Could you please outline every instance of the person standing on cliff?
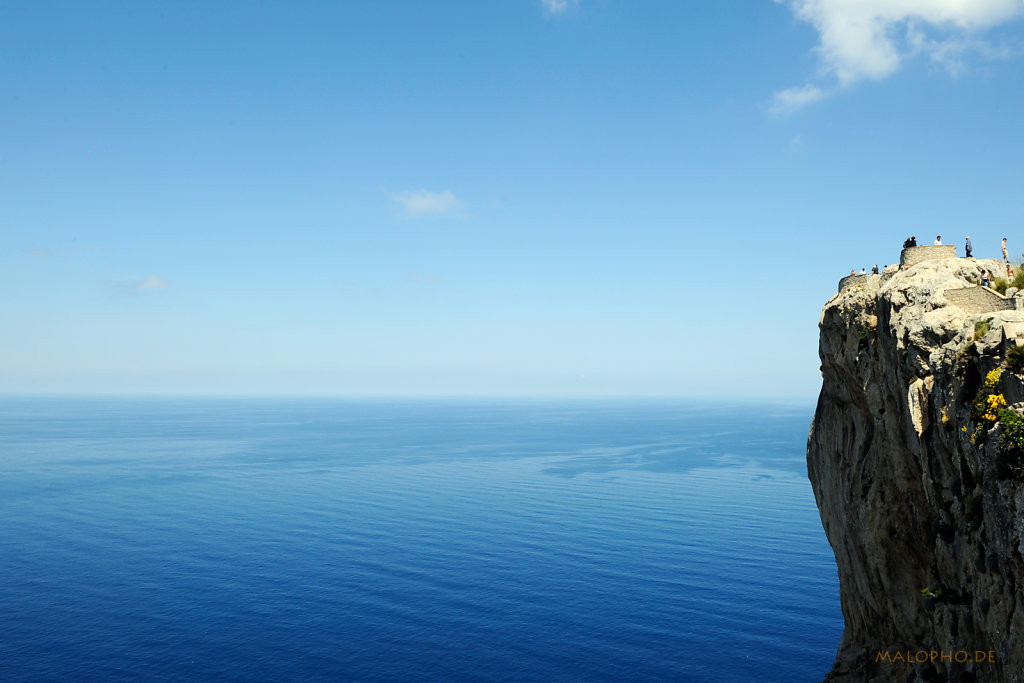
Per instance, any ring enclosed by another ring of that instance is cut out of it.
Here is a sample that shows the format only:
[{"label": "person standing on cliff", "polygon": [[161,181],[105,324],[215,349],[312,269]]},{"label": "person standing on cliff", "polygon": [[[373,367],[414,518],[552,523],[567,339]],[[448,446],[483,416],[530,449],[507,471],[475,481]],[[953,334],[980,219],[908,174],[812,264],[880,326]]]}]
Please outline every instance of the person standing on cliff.
[{"label": "person standing on cliff", "polygon": [[916,247],[917,245],[916,238],[917,237],[912,235],[910,239],[910,247]]},{"label": "person standing on cliff", "polygon": [[966,239],[965,250],[966,258],[972,258],[972,244],[970,236],[967,236]]},{"label": "person standing on cliff", "polygon": [[940,245],[942,244],[941,239],[941,235],[937,235],[935,240],[933,244],[936,245]]},{"label": "person standing on cliff", "polygon": [[1004,260],[1005,263],[1009,263],[1007,247],[1007,237],[1003,237],[1001,244],[1001,248]]},{"label": "person standing on cliff", "polygon": [[983,270],[981,277],[981,286],[986,287],[990,287],[990,275],[988,270]]},{"label": "person standing on cliff", "polygon": [[877,264],[875,264],[872,269],[871,274],[875,275],[879,274],[879,268]]}]

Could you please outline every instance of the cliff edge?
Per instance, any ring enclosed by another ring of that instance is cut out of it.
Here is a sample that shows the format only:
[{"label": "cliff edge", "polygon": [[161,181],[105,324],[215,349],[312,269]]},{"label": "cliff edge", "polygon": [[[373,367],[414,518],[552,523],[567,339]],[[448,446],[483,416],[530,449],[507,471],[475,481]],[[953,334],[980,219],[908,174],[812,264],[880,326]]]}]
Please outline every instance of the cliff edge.
[{"label": "cliff edge", "polygon": [[890,269],[853,286],[846,286],[825,305],[820,320],[820,353],[823,383],[808,441],[807,466],[825,531],[835,552],[845,628],[829,681],[1024,681],[1024,419],[1024,350],[1012,351],[1024,342],[1024,297],[1003,297],[976,285],[984,269],[1005,273],[1002,262],[942,257]]}]

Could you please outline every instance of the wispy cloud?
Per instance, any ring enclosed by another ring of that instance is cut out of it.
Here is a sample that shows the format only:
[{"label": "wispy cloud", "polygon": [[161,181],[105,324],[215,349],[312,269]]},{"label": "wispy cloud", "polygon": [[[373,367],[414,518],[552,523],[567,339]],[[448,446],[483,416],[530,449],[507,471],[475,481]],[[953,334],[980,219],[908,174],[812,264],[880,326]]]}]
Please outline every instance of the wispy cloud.
[{"label": "wispy cloud", "polygon": [[404,275],[404,281],[409,284],[416,285],[433,285],[438,283],[441,279],[439,275],[435,273],[413,270],[411,271],[407,271]]},{"label": "wispy cloud", "polygon": [[785,115],[826,97],[827,93],[817,86],[812,84],[797,86],[775,93],[769,112],[775,115]]},{"label": "wispy cloud", "polygon": [[24,254],[34,259],[50,259],[76,255],[89,251],[93,248],[72,242],[72,244],[56,248],[37,244],[33,244],[24,251]]},{"label": "wispy cloud", "polygon": [[464,203],[455,197],[452,192],[446,190],[439,192],[432,192],[422,189],[395,194],[390,197],[403,209],[406,216],[414,218],[435,215],[460,215],[464,210]]},{"label": "wispy cloud", "polygon": [[151,275],[146,278],[133,284],[132,288],[138,291],[145,291],[166,289],[168,286],[168,282],[163,278],[156,275]]},{"label": "wispy cloud", "polygon": [[53,249],[37,245],[32,245],[27,249],[25,253],[33,258],[44,259],[52,258],[60,254],[60,251]]},{"label": "wispy cloud", "polygon": [[991,45],[980,36],[983,31],[1020,17],[1024,12],[1023,0],[774,0],[788,6],[797,18],[812,25],[819,34],[819,43],[814,49],[820,64],[820,75],[803,86],[792,87],[775,93],[771,110],[775,113],[789,113],[861,81],[885,79],[895,73],[908,60],[922,53],[955,75],[963,71],[967,54],[973,53],[988,59],[1005,58],[1017,51]]},{"label": "wispy cloud", "polygon": [[541,0],[541,3],[545,12],[550,15],[555,15],[564,13],[571,9],[578,7],[579,0]]}]

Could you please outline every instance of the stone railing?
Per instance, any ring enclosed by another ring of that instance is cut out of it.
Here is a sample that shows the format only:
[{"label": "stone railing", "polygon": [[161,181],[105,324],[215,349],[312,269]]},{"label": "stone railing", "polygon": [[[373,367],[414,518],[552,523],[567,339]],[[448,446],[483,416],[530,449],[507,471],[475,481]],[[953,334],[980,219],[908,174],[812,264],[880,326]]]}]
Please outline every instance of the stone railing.
[{"label": "stone railing", "polygon": [[971,286],[966,288],[948,289],[944,293],[947,300],[969,313],[974,314],[979,314],[1002,310],[1015,310],[1018,306],[1019,298],[1008,298],[987,287],[979,286]]},{"label": "stone railing", "polygon": [[956,258],[956,248],[952,245],[922,245],[924,246],[910,247],[902,250],[900,256],[900,268],[909,267],[923,261],[928,260],[952,258]]}]

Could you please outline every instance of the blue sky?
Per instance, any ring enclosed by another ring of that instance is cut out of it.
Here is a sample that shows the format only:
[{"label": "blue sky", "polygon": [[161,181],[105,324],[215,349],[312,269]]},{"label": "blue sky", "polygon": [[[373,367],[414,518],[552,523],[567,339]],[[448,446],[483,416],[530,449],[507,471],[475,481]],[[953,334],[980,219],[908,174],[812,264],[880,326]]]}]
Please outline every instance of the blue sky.
[{"label": "blue sky", "polygon": [[0,288],[0,392],[413,395],[695,395],[811,398],[818,391],[817,322],[821,307],[849,269],[894,262],[907,235],[961,243],[971,233],[978,256],[995,256],[1004,234],[1014,254],[1023,252],[1024,4],[1019,0],[756,0],[744,3],[601,0],[386,1],[367,2],[6,3],[0,6]]}]

